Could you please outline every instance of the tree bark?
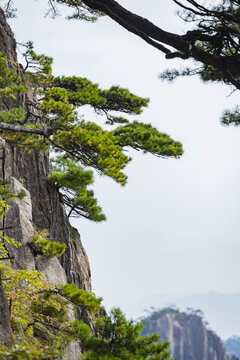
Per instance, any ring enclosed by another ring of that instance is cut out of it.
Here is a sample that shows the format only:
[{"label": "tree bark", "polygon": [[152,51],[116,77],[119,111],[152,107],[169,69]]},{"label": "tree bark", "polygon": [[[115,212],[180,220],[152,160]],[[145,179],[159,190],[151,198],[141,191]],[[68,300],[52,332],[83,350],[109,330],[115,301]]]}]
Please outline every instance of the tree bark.
[{"label": "tree bark", "polygon": [[21,132],[23,133],[36,134],[44,136],[46,135],[43,130],[35,128],[28,128],[21,125],[15,125],[2,122],[0,122],[0,129],[10,131],[19,133]]},{"label": "tree bark", "polygon": [[162,29],[146,19],[129,11],[123,7],[114,0],[83,0],[82,2],[90,8],[104,12],[115,21],[129,31],[135,34],[151,45],[163,52],[168,59],[179,57],[185,59],[192,58],[198,61],[204,65],[210,65],[218,69],[222,72],[224,80],[234,85],[238,89],[240,89],[240,82],[234,76],[233,68],[235,67],[239,68],[240,64],[240,60],[238,56],[233,60],[228,56],[220,56],[211,54],[193,45],[195,45],[196,40],[214,42],[216,37],[206,34],[199,30],[188,31],[185,35],[180,35],[168,32]]}]

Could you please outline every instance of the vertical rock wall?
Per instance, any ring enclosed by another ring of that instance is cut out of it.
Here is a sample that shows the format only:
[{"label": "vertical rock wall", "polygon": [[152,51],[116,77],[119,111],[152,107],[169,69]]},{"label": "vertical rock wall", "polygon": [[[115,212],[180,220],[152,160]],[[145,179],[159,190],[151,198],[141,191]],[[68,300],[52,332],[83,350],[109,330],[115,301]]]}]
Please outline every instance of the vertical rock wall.
[{"label": "vertical rock wall", "polygon": [[[22,199],[16,198],[11,204],[10,208],[4,220],[4,226],[11,228],[5,231],[6,235],[19,241],[23,246],[16,248],[8,246],[9,254],[15,258],[12,261],[13,266],[18,269],[36,269],[44,274],[48,282],[55,284],[68,282],[77,284],[80,288],[91,291],[91,276],[89,264],[87,256],[81,242],[80,237],[76,229],[72,228],[65,213],[61,195],[55,187],[47,182],[47,177],[50,171],[49,155],[38,150],[28,153],[0,139],[0,171],[3,178],[7,179],[11,182],[14,192],[25,190],[26,196]],[[51,240],[67,244],[67,249],[60,259],[54,258],[45,261],[40,255],[35,256],[29,245],[32,241],[33,237],[39,231],[45,231]],[[0,8],[0,51],[6,53],[8,58],[16,61],[16,43],[12,31],[7,23],[2,10]],[[7,344],[12,337],[9,319],[8,305],[0,282],[0,342]],[[81,359],[81,352],[77,344],[71,344],[67,350],[67,360],[77,360]],[[25,107],[26,96],[21,96],[17,101],[19,106]]]},{"label": "vertical rock wall", "polygon": [[229,360],[224,348],[224,346],[221,340],[216,334],[205,327],[201,318],[196,315],[190,315],[180,312],[175,314],[171,313],[158,317],[145,319],[144,322],[146,326],[144,331],[144,335],[155,332],[160,335],[162,341],[169,340],[171,344],[170,347],[171,355],[177,360]]},{"label": "vertical rock wall", "polygon": [[[33,235],[38,231],[44,231],[49,235],[50,239],[67,245],[67,248],[60,260],[56,259],[59,264],[58,268],[62,267],[68,282],[73,282],[87,291],[91,291],[90,269],[88,259],[82,244],[77,230],[71,227],[67,218],[61,198],[61,195],[55,187],[47,182],[47,177],[49,173],[50,169],[48,154],[38,151],[27,153],[7,144],[3,141],[0,141],[0,149],[5,155],[2,160],[4,169],[4,176],[12,182],[15,193],[22,189],[28,194],[22,200],[16,199],[11,206],[5,220],[5,226],[13,226],[14,228],[7,231],[7,235],[17,239],[25,245],[9,252],[14,251],[15,258],[14,261],[16,267],[21,268],[31,268],[35,267],[36,270],[44,270],[40,260],[35,259],[28,245],[32,240]],[[54,277],[54,267],[50,272],[50,265],[49,270],[48,278]],[[23,185],[19,182],[23,180]]]}]

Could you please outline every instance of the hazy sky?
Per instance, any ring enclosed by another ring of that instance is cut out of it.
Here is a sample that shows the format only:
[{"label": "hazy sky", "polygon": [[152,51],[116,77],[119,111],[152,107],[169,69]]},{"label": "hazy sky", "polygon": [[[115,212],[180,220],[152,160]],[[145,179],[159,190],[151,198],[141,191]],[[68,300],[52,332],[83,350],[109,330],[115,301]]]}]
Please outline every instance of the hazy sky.
[{"label": "hazy sky", "polygon": [[[240,291],[239,274],[240,270],[239,211],[240,194],[239,189],[239,178],[240,128],[223,128],[218,121],[222,111],[237,104],[238,92],[229,97],[230,88],[220,85],[206,85],[196,78],[180,79],[172,84],[162,83],[157,75],[166,68],[185,64],[176,60],[166,61],[163,55],[106,17],[94,24],[75,21],[70,22],[61,17],[54,20],[43,17],[47,6],[47,0],[29,1],[17,0],[18,18],[10,21],[19,42],[34,41],[36,51],[54,57],[54,73],[59,74],[85,76],[103,88],[116,84],[126,87],[138,95],[151,98],[149,106],[138,120],[153,123],[157,128],[183,143],[185,154],[180,160],[165,160],[131,151],[134,161],[125,169],[129,177],[128,185],[124,188],[106,178],[96,179],[95,192],[108,218],[107,223],[95,224],[82,219],[74,220],[90,259],[92,271],[93,288],[99,296],[103,296],[107,307],[122,306],[148,296],[160,293],[183,295],[205,292],[211,290],[227,293]],[[150,19],[167,30],[182,32],[184,25],[175,15],[176,8],[171,0],[130,0],[121,0],[120,3]],[[90,114],[87,119],[95,119],[95,114]]]}]

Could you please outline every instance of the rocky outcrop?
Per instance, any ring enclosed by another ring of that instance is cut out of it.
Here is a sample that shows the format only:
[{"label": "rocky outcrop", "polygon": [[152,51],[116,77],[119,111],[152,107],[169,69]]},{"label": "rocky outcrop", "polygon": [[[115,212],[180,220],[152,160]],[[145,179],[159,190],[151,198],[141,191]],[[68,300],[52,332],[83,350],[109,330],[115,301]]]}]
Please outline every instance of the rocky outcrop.
[{"label": "rocky outcrop", "polygon": [[38,231],[44,231],[49,234],[50,239],[66,244],[67,248],[60,260],[55,259],[55,266],[49,266],[49,272],[47,276],[51,278],[53,272],[60,272],[60,266],[63,270],[67,281],[76,284],[87,291],[91,291],[91,283],[90,279],[91,275],[88,259],[82,244],[77,230],[71,227],[65,212],[61,197],[61,195],[55,187],[47,182],[47,177],[50,170],[50,166],[48,154],[38,151],[27,153],[7,144],[2,140],[0,143],[0,150],[4,155],[2,161],[2,168],[4,168],[4,177],[10,180],[16,193],[21,190],[25,191],[27,195],[22,200],[17,199],[12,203],[5,220],[5,227],[14,227],[6,232],[7,236],[17,239],[24,245],[16,249],[9,248],[10,255],[14,255],[14,263],[15,267],[42,270],[41,259],[35,258],[28,245],[32,240],[34,234]]},{"label": "rocky outcrop", "polygon": [[194,314],[188,314],[177,311],[161,312],[153,314],[149,317],[143,320],[145,326],[144,335],[155,332],[161,336],[161,340],[169,340],[171,344],[170,349],[172,356],[177,360],[229,360],[224,348],[224,346],[221,340],[214,332],[207,329],[200,317]]},{"label": "rocky outcrop", "polygon": [[234,356],[238,358],[239,360],[240,356],[240,336],[233,336],[229,338],[224,342],[224,343],[226,351],[229,356]]},{"label": "rocky outcrop", "polygon": [[10,27],[6,22],[6,20],[2,9],[0,7],[0,52],[4,52],[4,53],[8,54],[9,59],[16,61],[17,56],[16,55],[16,41],[13,35],[12,31]]},{"label": "rocky outcrop", "polygon": [[[17,248],[5,243],[10,256],[13,257],[12,264],[16,269],[24,269],[37,270],[43,273],[47,281],[55,285],[68,282],[74,283],[86,291],[91,291],[91,274],[88,259],[77,230],[71,227],[65,212],[61,195],[55,187],[47,182],[47,177],[51,171],[49,158],[48,154],[40,151],[25,152],[1,139],[0,140],[0,171],[3,178],[9,180],[13,191],[17,194],[23,190],[25,194],[24,198],[16,197],[10,205],[10,209],[4,219],[3,225],[8,228],[4,234],[19,241],[23,245]],[[52,241],[56,241],[67,245],[66,252],[59,258],[47,259],[35,254],[30,245],[34,235],[39,231],[44,231]],[[16,43],[14,37],[0,8],[0,51],[6,53],[8,58],[16,61]],[[8,344],[12,337],[12,333],[9,320],[8,306],[3,289],[0,283],[0,342]],[[81,360],[81,351],[76,342],[68,346],[66,353],[66,360]],[[22,96],[17,99],[17,105],[25,107],[26,97]],[[20,65],[17,72],[21,73]],[[31,97],[32,93],[26,96]]]}]

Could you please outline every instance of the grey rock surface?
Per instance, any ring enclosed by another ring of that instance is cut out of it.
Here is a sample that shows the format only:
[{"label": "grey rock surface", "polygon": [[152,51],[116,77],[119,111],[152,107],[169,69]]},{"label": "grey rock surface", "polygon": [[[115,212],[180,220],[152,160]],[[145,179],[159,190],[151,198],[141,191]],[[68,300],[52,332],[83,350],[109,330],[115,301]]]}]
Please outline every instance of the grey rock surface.
[{"label": "grey rock surface", "polygon": [[67,359],[71,360],[72,359],[76,360],[80,360],[82,359],[82,355],[81,350],[77,342],[73,342],[69,344],[68,343],[65,353],[66,355],[64,360]]},{"label": "grey rock surface", "polygon": [[177,360],[229,360],[224,348],[223,342],[221,340],[215,333],[207,329],[200,316],[178,312],[177,312],[175,313],[167,313],[163,315],[145,318],[144,321],[145,326],[144,335],[155,332],[160,335],[162,341],[169,340],[171,344],[170,349],[172,356]]},{"label": "grey rock surface", "polygon": [[226,350],[229,355],[230,356],[234,355],[235,356],[239,358],[240,358],[240,336],[233,336],[229,338],[224,342],[225,348]]},{"label": "grey rock surface", "polygon": [[[10,204],[10,208],[5,218],[4,225],[7,227],[12,227],[12,229],[6,231],[5,234],[10,237],[18,241],[22,245],[17,248],[7,243],[5,245],[10,255],[10,256],[14,257],[13,263],[16,269],[24,269],[35,270],[35,262],[34,257],[30,249],[27,244],[33,241],[34,233],[35,235],[34,226],[32,220],[32,208],[31,197],[29,191],[15,178],[11,177],[11,187],[12,191],[16,194],[20,191],[24,191],[26,195],[23,199],[19,199],[17,195],[14,199]],[[5,143],[2,140],[0,143],[1,144]]]},{"label": "grey rock surface", "polygon": [[67,277],[65,272],[59,261],[56,257],[48,259],[45,258],[45,256],[39,256],[39,254],[36,258],[36,270],[40,272],[45,275],[45,281],[53,285],[57,286],[60,284],[66,284],[67,282]]},{"label": "grey rock surface", "polygon": [[[10,209],[4,219],[3,225],[11,228],[5,231],[6,235],[22,243],[19,248],[6,244],[9,254],[14,257],[12,264],[16,269],[28,269],[41,271],[45,276],[46,280],[53,284],[65,283],[67,282],[74,283],[86,291],[91,291],[91,273],[88,259],[77,230],[72,228],[66,215],[61,195],[55,186],[47,182],[47,178],[51,170],[49,155],[41,151],[26,152],[0,138],[0,171],[3,178],[11,182],[12,190],[16,193],[24,189],[26,196],[21,199],[16,197],[11,203]],[[50,240],[66,244],[67,248],[61,258],[46,259],[33,253],[30,245],[36,232],[45,230],[49,235]],[[21,66],[16,63],[16,42],[2,10],[0,8],[0,51],[6,53],[8,59],[14,60],[16,71],[21,75]],[[8,344],[13,335],[11,328],[7,301],[3,289],[0,284],[0,342]],[[65,360],[81,360],[81,350],[76,342],[67,347]],[[33,98],[33,94],[18,96],[14,105],[26,107],[26,101]],[[71,314],[79,317],[84,316],[90,323],[91,317],[87,314]]]},{"label": "grey rock surface", "polygon": [[[47,177],[50,172],[50,164],[48,154],[38,151],[33,151],[29,153],[20,150],[16,147],[5,145],[5,174],[6,178],[24,179],[24,185],[31,195],[32,211],[32,224],[35,232],[45,230],[49,235],[50,239],[67,245],[67,249],[61,257],[60,262],[66,274],[68,282],[73,282],[83,289],[91,290],[91,276],[88,258],[81,242],[80,237],[76,230],[72,228],[66,215],[63,204],[61,195],[58,191],[55,186],[47,182]],[[15,238],[17,234],[15,229],[8,231],[7,235]],[[6,219],[6,223],[10,224],[12,219],[10,212]],[[30,255],[29,260],[25,259],[26,263],[26,268],[32,260]],[[15,209],[16,218],[18,209]],[[22,241],[28,242],[28,238]],[[17,205],[19,210],[19,204],[15,204]]]},{"label": "grey rock surface", "polygon": [[4,52],[4,53],[8,54],[8,57],[13,60],[16,61],[17,56],[16,55],[16,41],[14,37],[13,33],[10,27],[6,22],[4,14],[1,8],[0,9],[0,52]]}]

